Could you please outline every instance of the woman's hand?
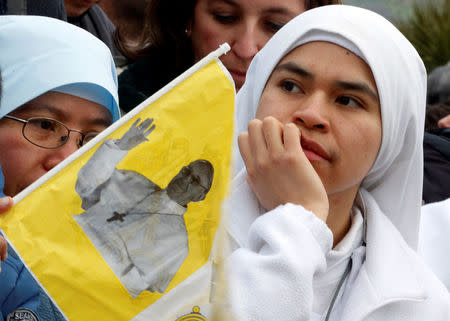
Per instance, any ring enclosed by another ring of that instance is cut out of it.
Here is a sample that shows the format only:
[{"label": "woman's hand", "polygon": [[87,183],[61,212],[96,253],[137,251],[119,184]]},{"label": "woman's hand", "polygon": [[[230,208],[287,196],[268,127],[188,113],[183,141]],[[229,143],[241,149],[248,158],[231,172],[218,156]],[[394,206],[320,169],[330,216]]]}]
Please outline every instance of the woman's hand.
[{"label": "woman's hand", "polygon": [[239,135],[238,141],[241,154],[246,165],[248,175],[247,181],[260,202],[265,209],[270,210],[280,205],[288,203],[298,204],[311,211],[319,218],[326,221],[328,215],[329,205],[326,191],[318,175],[305,155],[301,146],[301,134],[299,129],[295,124],[291,123],[284,125],[273,117],[266,117],[263,121],[256,119],[250,121],[247,132]]},{"label": "woman's hand", "polygon": [[[13,201],[11,197],[4,197],[0,198],[0,214],[5,212],[11,208],[13,204]],[[1,271],[1,261],[3,261],[7,259],[7,243],[5,239],[1,236],[0,237],[0,273]]]}]

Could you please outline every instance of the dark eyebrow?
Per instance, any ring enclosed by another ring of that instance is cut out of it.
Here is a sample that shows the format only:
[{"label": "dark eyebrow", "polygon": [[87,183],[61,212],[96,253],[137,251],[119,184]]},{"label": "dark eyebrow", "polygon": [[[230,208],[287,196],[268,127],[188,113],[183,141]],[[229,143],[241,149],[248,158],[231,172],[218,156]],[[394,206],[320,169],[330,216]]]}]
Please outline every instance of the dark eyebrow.
[{"label": "dark eyebrow", "polygon": [[232,6],[237,7],[238,7],[238,4],[232,0],[214,0],[211,2],[221,3],[219,2],[224,3],[225,3]]},{"label": "dark eyebrow", "polygon": [[[63,122],[67,121],[67,117],[64,112],[55,107],[51,105],[45,104],[40,104],[38,105],[31,102],[25,104],[20,108],[16,110],[19,112],[30,113],[38,111],[42,111],[47,112],[51,114],[51,118],[55,118]],[[95,125],[109,127],[112,123],[112,118],[109,112],[105,109],[103,113],[105,117],[97,117],[93,119],[88,119],[86,124],[90,125],[97,126]]]},{"label": "dark eyebrow", "polygon": [[53,116],[61,118],[64,118],[64,114],[57,108],[51,105],[45,104],[39,104],[33,103],[32,101],[26,103],[16,110],[17,112],[32,113],[38,111],[42,111],[50,113]]},{"label": "dark eyebrow", "polygon": [[293,18],[294,17],[297,15],[293,12],[288,10],[288,9],[280,7],[273,7],[275,8],[270,8],[264,11],[264,13],[269,14],[277,14],[288,15]]},{"label": "dark eyebrow", "polygon": [[[281,14],[288,15],[292,18],[296,16],[296,12],[292,12],[292,11],[284,7],[276,6],[267,9],[262,13],[267,14]],[[235,7],[239,8],[240,6],[238,3],[233,0],[213,0],[212,2],[220,3],[221,2],[229,5]]]},{"label": "dark eyebrow", "polygon": [[370,86],[365,83],[359,82],[335,81],[335,86],[338,86],[337,87],[348,90],[353,90],[362,92],[368,94],[377,102],[379,101],[379,98],[376,92]]},{"label": "dark eyebrow", "polygon": [[297,64],[296,64],[292,62],[286,62],[275,67],[274,72],[277,71],[287,71],[298,75],[299,76],[311,79],[314,79],[314,75],[303,68]]}]

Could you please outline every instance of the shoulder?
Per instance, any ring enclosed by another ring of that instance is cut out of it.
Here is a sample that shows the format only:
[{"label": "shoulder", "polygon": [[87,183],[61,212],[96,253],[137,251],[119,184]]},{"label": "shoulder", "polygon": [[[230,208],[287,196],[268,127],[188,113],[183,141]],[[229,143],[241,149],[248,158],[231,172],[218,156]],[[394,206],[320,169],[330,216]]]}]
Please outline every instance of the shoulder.
[{"label": "shoulder", "polygon": [[375,201],[369,197],[364,198],[367,211],[367,236],[366,257],[363,270],[367,278],[362,278],[359,284],[357,291],[358,295],[372,291],[374,301],[379,308],[375,309],[375,315],[389,312],[398,316],[397,320],[411,320],[410,316],[415,316],[417,320],[449,320],[450,314],[450,298],[447,289],[424,261],[405,241],[402,236],[389,219],[378,207]]},{"label": "shoulder", "polygon": [[410,256],[411,268],[415,272],[417,279],[423,290],[423,299],[415,304],[409,305],[416,316],[421,314],[430,320],[450,320],[450,293],[442,282],[435,273],[431,270],[429,265],[416,252],[411,250]]},{"label": "shoulder", "polygon": [[112,32],[115,30],[115,26],[101,8],[97,5],[93,5],[88,11],[88,14],[92,20],[93,20],[100,24],[103,28],[107,29]]}]

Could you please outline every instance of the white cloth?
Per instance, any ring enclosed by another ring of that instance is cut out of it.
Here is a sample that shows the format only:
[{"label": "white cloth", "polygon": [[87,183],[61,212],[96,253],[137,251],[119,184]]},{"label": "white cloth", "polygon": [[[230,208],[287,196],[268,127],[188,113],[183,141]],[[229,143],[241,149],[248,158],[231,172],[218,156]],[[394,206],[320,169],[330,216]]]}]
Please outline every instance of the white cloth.
[{"label": "white cloth", "polygon": [[125,157],[128,151],[119,149],[113,140],[106,140],[83,167],[79,171],[76,190],[82,200],[82,208],[86,211],[79,215],[73,215],[76,221],[133,298],[137,297],[143,290],[164,293],[188,254],[188,236],[183,216],[187,208],[180,205],[168,197],[167,192],[139,173],[129,170],[120,170],[116,169],[117,164]]},{"label": "white cloth", "polygon": [[[349,231],[343,239],[333,249],[326,253],[325,258],[327,269],[322,272],[318,272],[313,283],[313,288],[314,298],[311,316],[318,320],[322,320],[328,309],[332,297],[333,297],[336,287],[349,263],[350,258],[354,250],[362,244],[364,228],[363,219],[360,208],[355,206],[352,215],[352,225]],[[233,203],[234,209],[228,208],[225,210],[231,215],[228,221],[227,231],[231,238],[232,243],[230,246],[234,249],[245,247],[246,243],[245,235],[247,237],[251,224],[254,222],[249,220],[256,220],[259,215],[252,217],[248,215],[242,215],[242,213],[262,213],[263,211],[260,207],[258,201],[251,192],[248,185],[245,181],[245,171],[241,171],[243,172],[235,178],[231,199],[239,198]],[[230,202],[225,205],[231,205]],[[307,257],[306,252],[304,257]],[[245,199],[238,199],[241,197]]]},{"label": "white cloth", "polygon": [[[253,59],[247,73],[246,81],[236,97],[236,134],[247,130],[248,122],[254,118],[264,86],[274,67],[290,51],[303,43],[322,40],[332,42],[344,47],[358,55],[370,66],[375,79],[380,99],[382,122],[382,144],[376,161],[362,185],[371,193],[384,213],[394,224],[411,247],[417,248],[418,230],[420,215],[423,169],[423,151],[422,147],[426,92],[426,71],[421,59],[409,41],[388,21],[376,13],[360,8],[342,5],[331,5],[309,10],[292,20],[277,33]],[[237,156],[236,165],[236,172],[243,168],[243,161]],[[239,155],[237,150],[234,155]]]},{"label": "white cloth", "polygon": [[[230,299],[231,307],[229,320],[250,320],[291,321],[314,320],[318,317],[313,310],[317,300],[315,290],[319,276],[324,274],[327,268],[327,255],[331,252],[332,242],[332,233],[325,224],[312,213],[298,205],[286,204],[260,216],[246,230],[236,224],[228,225],[229,233],[240,239],[245,239],[241,233],[249,238],[245,245],[234,251],[228,259],[229,273],[226,278],[231,294]],[[400,234],[379,208],[370,193],[361,188],[360,193],[366,209],[367,225],[367,243],[364,260],[364,255],[354,251],[352,256],[353,264],[351,272],[332,311],[332,320],[352,321],[367,320],[413,321],[434,320],[450,320],[450,300],[448,292],[412,249],[406,243]],[[242,193],[247,183],[243,179],[231,196],[238,209],[258,211],[259,204]],[[245,216],[246,212],[237,212],[235,218],[239,215]]]},{"label": "white cloth", "polygon": [[119,117],[117,86],[117,79],[113,59],[109,50],[100,40],[86,31],[81,29],[66,22],[51,18],[36,16],[0,16],[0,67],[2,75],[2,97],[0,103],[0,118],[33,99],[51,90],[62,92],[93,101],[105,106],[112,114],[114,122]]},{"label": "white cloth", "polygon": [[[366,61],[373,73],[379,95],[382,121],[382,143],[376,160],[359,191],[365,210],[367,233],[365,254],[358,248],[352,254],[356,266],[346,282],[341,298],[333,310],[332,320],[450,320],[450,299],[445,287],[425,265],[416,253],[420,215],[423,153],[422,148],[426,85],[426,71],[422,61],[414,48],[394,26],[376,13],[356,7],[337,5],[312,9],[293,19],[270,39],[266,45],[254,58],[247,73],[246,81],[237,96],[236,119],[236,134],[246,130],[248,122],[253,119],[265,84],[275,66],[291,50],[302,44],[313,41],[326,41],[337,44],[351,51]],[[245,180],[246,175],[241,159],[236,170],[242,169],[234,180],[233,191],[225,206],[227,215],[226,224],[235,251],[229,256],[227,263],[230,301],[235,320],[311,320],[315,299],[314,286],[317,276],[326,272],[327,256],[332,246],[332,234],[328,227],[312,213],[298,205],[286,204],[264,214]]]},{"label": "white cloth", "polygon": [[422,207],[421,220],[419,239],[419,253],[437,276],[446,286],[450,292],[450,198],[440,202],[426,204]]},{"label": "white cloth", "polygon": [[[313,288],[313,307],[312,312],[318,316],[322,319],[326,316],[332,299],[342,278],[345,277],[344,273],[350,263],[353,252],[362,245],[364,232],[363,217],[358,207],[354,207],[352,214],[352,224],[350,229],[343,239],[330,251],[326,255],[326,262],[327,268],[324,273],[319,273],[314,277]],[[353,266],[351,271],[358,271],[357,267]],[[339,292],[343,292],[343,287]]]}]

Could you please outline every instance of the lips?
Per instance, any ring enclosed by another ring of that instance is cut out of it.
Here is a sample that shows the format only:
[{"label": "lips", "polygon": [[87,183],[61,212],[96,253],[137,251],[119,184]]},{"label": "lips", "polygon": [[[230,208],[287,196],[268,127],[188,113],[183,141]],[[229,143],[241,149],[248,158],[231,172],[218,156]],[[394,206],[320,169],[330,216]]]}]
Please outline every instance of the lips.
[{"label": "lips", "polygon": [[330,160],[330,156],[321,145],[312,140],[307,138],[303,136],[301,136],[301,145],[304,152],[309,161],[321,161],[325,160],[328,161]]}]

